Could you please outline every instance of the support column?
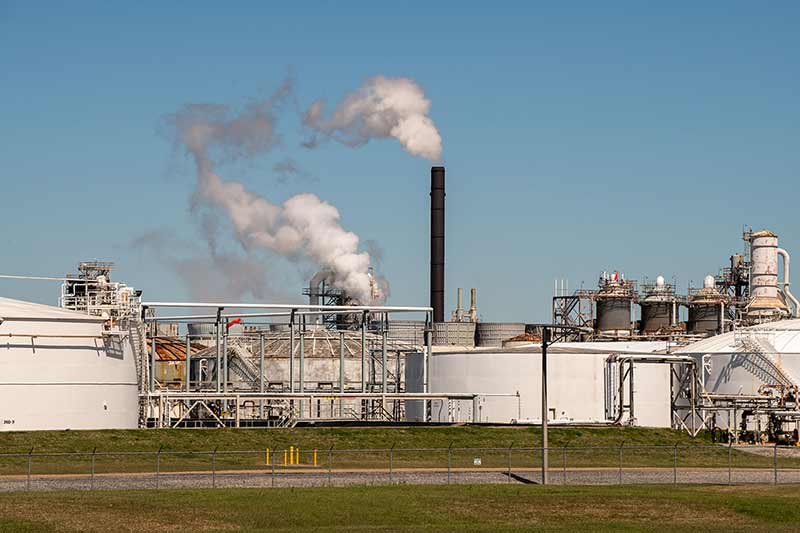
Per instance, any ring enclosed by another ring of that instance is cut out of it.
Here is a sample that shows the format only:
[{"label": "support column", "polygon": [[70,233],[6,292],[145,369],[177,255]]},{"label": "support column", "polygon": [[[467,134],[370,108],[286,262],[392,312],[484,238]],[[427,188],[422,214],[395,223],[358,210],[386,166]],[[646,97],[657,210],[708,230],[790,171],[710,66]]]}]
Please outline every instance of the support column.
[{"label": "support column", "polygon": [[[339,344],[340,342],[339,351],[339,393],[345,393],[345,361],[344,357],[345,351],[345,337],[344,332],[340,331],[339,334]],[[340,397],[339,404],[339,417],[341,418],[343,414],[343,401]]]},{"label": "support column", "polygon": [[362,393],[366,392],[366,330],[367,312],[362,313],[361,336],[361,391]]},{"label": "support column", "polygon": [[547,350],[550,339],[550,328],[544,327],[542,333],[542,338],[541,357],[542,361],[541,380],[541,386],[542,396],[541,400],[542,408],[542,485],[548,484],[548,405],[547,382]]},{"label": "support column", "polygon": [[[191,391],[190,387],[191,373],[191,349],[190,336],[187,332],[186,339],[186,344],[185,367],[185,391],[190,394]],[[187,403],[188,406],[188,400]]]},{"label": "support column", "polygon": [[[259,361],[259,391],[262,395],[265,391],[265,387],[264,348],[264,337],[262,331],[259,335],[259,352],[260,356]],[[263,419],[264,415],[264,400],[262,399],[259,403],[259,410],[260,418]]]}]

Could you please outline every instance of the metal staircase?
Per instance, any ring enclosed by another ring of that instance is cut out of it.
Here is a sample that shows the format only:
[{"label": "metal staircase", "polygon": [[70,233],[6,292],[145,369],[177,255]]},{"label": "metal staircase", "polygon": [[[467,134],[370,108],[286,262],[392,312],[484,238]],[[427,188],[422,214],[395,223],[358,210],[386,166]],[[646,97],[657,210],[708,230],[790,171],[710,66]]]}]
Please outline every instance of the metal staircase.
[{"label": "metal staircase", "polygon": [[227,353],[229,370],[232,371],[242,379],[250,387],[257,390],[260,382],[260,374],[259,370],[251,361],[251,354],[243,347],[237,344],[228,344],[228,355]]},{"label": "metal staircase", "polygon": [[[139,393],[142,394],[148,390],[149,384],[149,374],[150,366],[147,361],[148,352],[145,340],[145,327],[144,323],[136,320],[130,320],[127,325],[128,332],[137,373]],[[139,419],[140,425],[144,425],[148,416],[146,403],[140,400],[139,405]]]},{"label": "metal staircase", "polygon": [[777,351],[771,343],[754,332],[743,332],[737,335],[736,344],[744,350],[744,358],[741,362],[743,367],[756,377],[766,384],[775,384],[787,387],[798,387],[798,381],[788,370],[784,368],[775,360],[774,355]]}]

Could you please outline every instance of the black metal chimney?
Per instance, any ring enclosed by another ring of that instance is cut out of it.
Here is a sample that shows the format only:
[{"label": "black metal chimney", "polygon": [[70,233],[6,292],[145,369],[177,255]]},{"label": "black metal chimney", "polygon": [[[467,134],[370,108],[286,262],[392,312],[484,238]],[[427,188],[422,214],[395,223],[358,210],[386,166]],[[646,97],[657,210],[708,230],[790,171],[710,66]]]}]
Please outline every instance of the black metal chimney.
[{"label": "black metal chimney", "polygon": [[444,322],[444,288],[445,281],[444,277],[445,259],[445,167],[436,166],[431,168],[431,224],[430,233],[431,254],[430,287],[430,305],[433,309],[433,322]]}]

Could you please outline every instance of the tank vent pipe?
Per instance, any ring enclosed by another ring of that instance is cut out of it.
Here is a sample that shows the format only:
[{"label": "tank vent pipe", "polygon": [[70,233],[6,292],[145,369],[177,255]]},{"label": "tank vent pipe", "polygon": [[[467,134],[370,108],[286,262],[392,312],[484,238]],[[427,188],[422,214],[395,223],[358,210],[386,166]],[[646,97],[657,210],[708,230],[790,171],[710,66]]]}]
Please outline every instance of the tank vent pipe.
[{"label": "tank vent pipe", "polygon": [[784,294],[794,305],[794,314],[795,318],[800,318],[800,303],[790,290],[790,254],[784,249],[778,247],[777,253],[783,258],[784,268],[783,290]]}]

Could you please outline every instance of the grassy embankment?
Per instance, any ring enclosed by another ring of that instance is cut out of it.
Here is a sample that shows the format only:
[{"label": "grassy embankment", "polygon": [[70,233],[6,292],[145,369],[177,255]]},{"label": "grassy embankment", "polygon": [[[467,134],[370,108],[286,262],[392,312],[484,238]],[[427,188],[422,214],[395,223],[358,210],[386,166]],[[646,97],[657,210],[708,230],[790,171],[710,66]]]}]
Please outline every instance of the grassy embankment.
[{"label": "grassy embankment", "polygon": [[[210,455],[183,453],[219,450],[215,464],[218,469],[266,469],[264,451],[268,448],[277,452],[278,464],[283,462],[283,450],[292,446],[301,448],[301,463],[312,463],[312,450],[318,450],[318,466],[327,467],[328,451],[332,446],[334,468],[386,468],[388,463],[387,452],[343,452],[347,449],[359,450],[395,447],[394,467],[443,467],[447,465],[446,452],[416,451],[399,451],[410,448],[502,448],[495,452],[481,452],[484,467],[505,467],[508,462],[508,447],[512,449],[511,458],[513,467],[536,467],[542,458],[538,450],[522,451],[518,448],[535,448],[540,445],[540,428],[463,426],[459,427],[360,427],[276,429],[136,430],[13,432],[0,434],[0,451],[26,453],[31,450],[37,453],[84,452],[136,452],[162,450],[161,471],[206,470],[210,468]],[[569,467],[617,466],[619,461],[618,446],[623,445],[623,463],[625,467],[672,467],[674,458],[672,448],[636,448],[655,445],[668,446],[679,445],[679,466],[728,466],[728,451],[712,444],[703,437],[693,439],[683,432],[664,429],[632,428],[553,428],[550,432],[551,462],[556,468],[562,466],[565,446]],[[120,472],[153,471],[154,455],[101,455],[96,458],[96,472]],[[36,457],[32,464],[32,473],[87,473],[90,468],[90,457],[53,456]],[[734,467],[771,467],[772,459],[768,456],[759,456],[733,450]],[[0,458],[0,474],[19,474],[25,472],[27,460],[23,458]],[[475,452],[455,450],[451,458],[453,468],[472,467]],[[800,467],[800,460],[781,458],[781,467]],[[587,450],[586,447],[608,447],[603,450]]]}]

